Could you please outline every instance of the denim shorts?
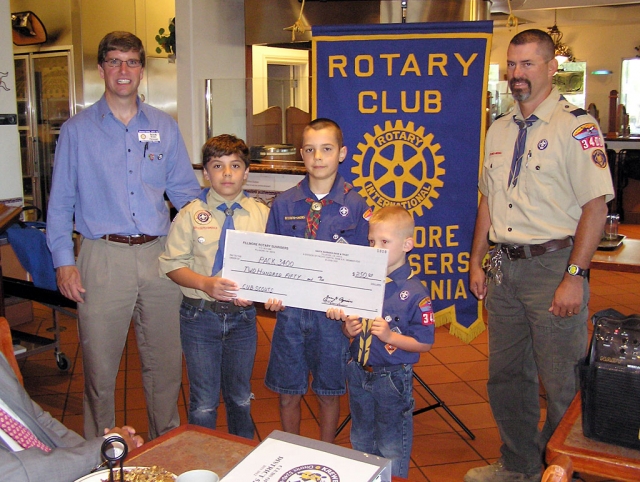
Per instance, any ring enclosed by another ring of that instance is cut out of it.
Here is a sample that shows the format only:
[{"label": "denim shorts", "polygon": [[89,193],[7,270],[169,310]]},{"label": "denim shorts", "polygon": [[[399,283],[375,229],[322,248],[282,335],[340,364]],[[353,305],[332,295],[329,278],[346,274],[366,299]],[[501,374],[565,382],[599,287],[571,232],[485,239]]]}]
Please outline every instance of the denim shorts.
[{"label": "denim shorts", "polygon": [[272,342],[270,357],[264,384],[271,390],[281,394],[304,395],[308,389],[309,372],[313,377],[311,388],[316,395],[334,396],[346,394],[346,364],[348,357],[348,339],[342,332],[342,322],[327,318],[324,312],[288,307],[278,314]]}]

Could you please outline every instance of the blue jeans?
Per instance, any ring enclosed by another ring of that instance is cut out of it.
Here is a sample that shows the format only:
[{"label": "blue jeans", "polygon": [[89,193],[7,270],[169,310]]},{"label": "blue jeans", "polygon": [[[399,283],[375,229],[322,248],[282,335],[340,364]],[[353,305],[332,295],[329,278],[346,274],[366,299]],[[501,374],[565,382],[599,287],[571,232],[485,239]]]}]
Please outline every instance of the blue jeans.
[{"label": "blue jeans", "polygon": [[[528,259],[509,260],[503,255],[502,265],[503,281],[499,287],[489,281],[486,303],[489,332],[489,371],[488,390],[490,405],[502,439],[502,459],[507,469],[528,474],[540,473],[546,444],[579,388],[577,368],[586,351],[589,289],[587,279],[583,281],[584,294],[580,312],[571,317],[556,317],[549,311],[555,291],[563,277],[571,249],[564,249]],[[547,396],[547,412],[544,427],[539,431],[540,410],[539,401],[539,379],[544,386]]]},{"label": "blue jeans", "polygon": [[251,398],[254,398],[250,384],[257,343],[256,308],[252,305],[239,312],[226,314],[203,310],[182,302],[180,310],[180,331],[182,346],[186,362],[190,390],[188,420],[189,423],[215,429],[221,389],[225,404],[229,433],[252,439],[254,434],[254,426],[250,413]]},{"label": "blue jeans", "polygon": [[349,394],[349,402],[352,420],[350,438],[353,449],[392,460],[392,475],[405,478],[408,476],[413,434],[413,417],[414,400],[412,394],[413,371],[411,365],[407,365],[394,371],[373,373],[368,372],[352,360],[347,366],[347,379]]}]

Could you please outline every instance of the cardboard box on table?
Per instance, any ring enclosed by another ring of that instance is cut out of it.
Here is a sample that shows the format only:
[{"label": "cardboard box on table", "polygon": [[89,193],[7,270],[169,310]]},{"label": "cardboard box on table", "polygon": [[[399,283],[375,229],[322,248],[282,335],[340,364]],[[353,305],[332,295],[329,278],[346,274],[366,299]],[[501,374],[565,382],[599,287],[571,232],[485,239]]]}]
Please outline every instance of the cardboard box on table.
[{"label": "cardboard box on table", "polygon": [[223,478],[221,482],[297,482],[301,480],[315,482],[391,482],[391,460],[363,453],[340,446],[279,431],[274,431],[265,440],[240,462]]}]

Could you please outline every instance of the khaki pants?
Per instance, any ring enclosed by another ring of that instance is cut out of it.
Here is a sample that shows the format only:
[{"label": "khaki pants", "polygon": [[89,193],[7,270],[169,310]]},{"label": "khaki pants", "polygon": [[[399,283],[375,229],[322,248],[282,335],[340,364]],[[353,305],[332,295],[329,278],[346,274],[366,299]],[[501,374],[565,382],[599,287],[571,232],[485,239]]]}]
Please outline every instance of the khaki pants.
[{"label": "khaki pants", "polygon": [[130,324],[133,318],[141,365],[149,425],[149,437],[154,438],[179,425],[177,402],[182,376],[182,363],[179,333],[179,310],[181,294],[178,286],[170,280],[160,278],[158,271],[158,258],[164,249],[165,236],[151,242],[132,246],[100,239],[83,241],[78,261],[82,282],[85,289],[85,302],[78,304],[80,342],[82,349],[85,381],[84,400],[84,434],[86,438],[101,436],[104,429],[115,426],[115,383]]}]

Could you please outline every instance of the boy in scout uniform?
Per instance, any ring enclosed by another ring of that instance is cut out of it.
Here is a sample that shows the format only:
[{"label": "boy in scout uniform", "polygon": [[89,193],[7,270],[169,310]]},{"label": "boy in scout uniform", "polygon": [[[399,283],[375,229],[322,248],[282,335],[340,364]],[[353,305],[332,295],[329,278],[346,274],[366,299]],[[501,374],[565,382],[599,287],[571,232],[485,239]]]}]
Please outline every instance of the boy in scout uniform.
[{"label": "boy in scout uniform", "polygon": [[[271,299],[264,307],[278,312],[265,383],[268,388],[279,393],[281,422],[284,432],[300,434],[300,402],[308,387],[309,372],[313,375],[312,388],[319,400],[320,436],[322,441],[333,442],[339,419],[339,396],[346,392],[345,374],[348,340],[343,336],[340,322],[327,319],[324,312],[289,307],[284,310],[281,300]],[[334,121],[320,117],[304,128],[301,152],[308,175],[298,184],[275,198],[267,225],[267,233],[341,243],[368,245],[367,234],[368,230],[367,221],[370,211],[365,201],[338,173],[339,164],[344,160],[348,149],[343,144],[341,129]]]},{"label": "boy in scout uniform", "polygon": [[220,276],[226,229],[237,229],[245,231],[264,232],[269,211],[267,207],[244,194],[243,187],[249,172],[249,150],[243,141],[232,135],[219,135],[208,140],[201,151],[205,179],[211,183],[211,189],[205,189],[198,198],[184,207],[175,218],[170,230],[165,251],[160,258],[160,272],[181,286],[183,297],[180,312],[180,329],[182,348],[185,356],[190,390],[188,422],[215,429],[221,389],[225,404],[229,433],[253,439],[254,427],[250,413],[250,402],[253,397],[250,384],[257,342],[256,309],[250,301],[237,298],[235,293],[239,288],[235,282]]},{"label": "boy in scout uniform", "polygon": [[388,206],[374,212],[369,222],[369,246],[388,250],[388,267],[382,316],[372,320],[353,315],[347,316],[341,308],[330,308],[325,315],[331,319],[344,321],[343,333],[352,340],[350,347],[351,359],[347,366],[347,379],[352,422],[350,435],[352,447],[356,450],[385,457],[392,460],[392,475],[406,478],[408,474],[413,434],[413,416],[414,400],[412,395],[413,365],[420,359],[420,353],[430,350],[434,341],[434,315],[427,291],[420,281],[412,275],[410,265],[406,263],[406,255],[414,246],[413,235],[414,223],[410,214],[401,206]]}]

